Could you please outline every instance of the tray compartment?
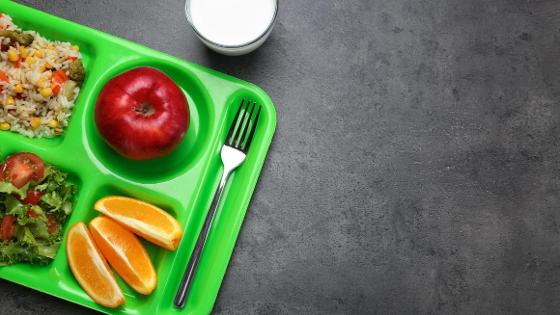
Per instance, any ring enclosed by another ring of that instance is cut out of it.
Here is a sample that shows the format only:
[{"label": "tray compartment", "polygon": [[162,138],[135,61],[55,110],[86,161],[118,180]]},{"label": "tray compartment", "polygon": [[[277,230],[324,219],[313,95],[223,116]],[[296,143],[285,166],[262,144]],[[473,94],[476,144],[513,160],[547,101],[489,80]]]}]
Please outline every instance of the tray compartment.
[{"label": "tray compartment", "polygon": [[[78,197],[79,201],[69,222],[65,228],[65,233],[69,227],[77,222],[81,221],[88,225],[93,218],[102,215],[93,209],[94,203],[101,198],[110,195],[121,195],[144,200],[160,207],[175,217],[178,210],[182,208],[180,202],[168,196],[153,192],[141,186],[135,186],[112,179],[105,179],[87,185],[85,191]],[[121,310],[126,313],[134,314],[136,309],[150,309],[156,306],[158,297],[167,285],[167,280],[170,269],[170,263],[175,253],[152,244],[140,238],[150,256],[158,277],[158,283],[155,291],[149,296],[141,295],[133,290],[119,277],[117,273],[113,272],[125,296],[127,303]],[[96,306],[82,289],[72,275],[67,262],[66,252],[61,250],[51,265],[47,266],[44,277],[48,277],[52,281],[58,282],[58,287],[63,288],[70,300],[79,301],[87,306]],[[20,265],[29,270],[34,270],[35,266]],[[35,273],[24,270],[30,275]]]},{"label": "tray compartment", "polygon": [[44,266],[40,266],[25,264],[18,264],[6,266],[0,268],[0,277],[19,283],[28,284],[34,284],[39,286],[46,281],[61,288],[65,286],[59,275],[70,272],[66,263],[65,240],[66,233],[70,226],[83,214],[78,210],[84,206],[84,202],[87,197],[87,189],[84,189],[84,184],[81,178],[74,168],[70,168],[62,167],[53,162],[49,157],[35,150],[20,150],[18,147],[10,145],[3,145],[3,150],[0,156],[3,161],[10,154],[24,151],[36,153],[47,163],[68,174],[67,182],[74,184],[78,189],[73,201],[73,210],[63,227],[63,239],[60,247],[53,261],[49,264]]},{"label": "tray compartment", "polygon": [[69,42],[75,45],[79,45],[83,63],[86,74],[86,78],[81,87],[70,117],[62,135],[50,138],[37,138],[31,139],[19,134],[15,132],[11,132],[7,139],[12,138],[16,141],[26,142],[35,144],[42,147],[56,147],[62,144],[69,133],[70,128],[79,128],[79,119],[77,114],[84,105],[86,97],[84,95],[88,88],[95,80],[95,74],[93,70],[96,65],[94,57],[98,52],[95,45],[88,41],[86,41],[75,33],[70,33],[66,32],[62,29],[52,28],[46,20],[38,19],[34,19],[30,16],[21,16],[17,15],[12,17],[14,23],[23,30],[29,30],[38,31],[39,34],[49,40]]},{"label": "tray compartment", "polygon": [[[210,135],[209,128],[213,121],[214,113],[212,109],[212,101],[203,85],[197,77],[189,71],[180,67],[172,61],[162,60],[155,61],[144,56],[133,60],[127,60],[123,62],[119,62],[109,70],[100,75],[99,80],[92,89],[92,93],[95,97],[88,104],[84,121],[85,144],[90,148],[96,158],[113,173],[140,183],[155,183],[170,180],[179,176],[189,170],[203,155],[206,150]],[[131,161],[121,156],[109,147],[101,137],[95,125],[94,118],[95,102],[100,91],[110,79],[128,70],[142,66],[146,66],[156,68],[162,71],[175,81],[182,90],[187,98],[190,112],[190,119],[188,132],[180,145],[169,155],[158,159],[146,161]]]},{"label": "tray compartment", "polygon": [[[194,314],[209,314],[213,305],[208,303],[209,294],[216,294],[210,298],[215,298],[226,270],[229,261],[220,259],[224,253],[230,254],[233,250],[235,244],[225,244],[224,240],[237,237],[245,213],[238,210],[246,208],[249,202],[251,191],[246,192],[249,196],[239,193],[230,193],[241,191],[240,187],[251,186],[251,182],[257,180],[253,176],[253,170],[249,161],[258,164],[258,155],[251,153],[244,164],[233,174],[223,194],[226,196],[217,212],[197,271],[197,275],[192,285],[191,294],[187,303],[186,308]],[[259,93],[260,89],[252,90],[240,89],[225,98],[227,109],[221,112],[218,118],[218,128],[214,133],[216,137],[214,158],[210,159],[206,169],[204,181],[197,195],[206,197],[198,200],[192,207],[185,225],[190,237],[184,238],[177,254],[177,258],[168,279],[180,279],[196,242],[196,238],[201,229],[215,190],[218,185],[223,168],[219,157],[219,152],[237,112],[242,100],[252,100],[264,105],[259,120],[259,126],[275,125],[275,111],[268,107],[266,97]],[[172,301],[179,284],[178,280],[165,287],[164,297],[158,308],[162,314],[180,314],[183,312],[173,307]],[[265,128],[258,128],[250,152],[259,152],[259,146],[267,145],[265,141],[261,142],[268,132]]]}]

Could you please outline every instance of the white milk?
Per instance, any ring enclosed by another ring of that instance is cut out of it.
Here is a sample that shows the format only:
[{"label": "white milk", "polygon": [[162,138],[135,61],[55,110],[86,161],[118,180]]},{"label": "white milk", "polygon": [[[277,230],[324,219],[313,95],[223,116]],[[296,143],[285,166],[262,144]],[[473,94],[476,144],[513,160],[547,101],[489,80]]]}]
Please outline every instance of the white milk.
[{"label": "white milk", "polygon": [[265,34],[273,22],[275,17],[277,0],[190,0],[190,5],[187,0],[188,10],[190,9],[190,17],[192,25],[201,36],[214,43],[223,46],[242,46],[255,41]]}]

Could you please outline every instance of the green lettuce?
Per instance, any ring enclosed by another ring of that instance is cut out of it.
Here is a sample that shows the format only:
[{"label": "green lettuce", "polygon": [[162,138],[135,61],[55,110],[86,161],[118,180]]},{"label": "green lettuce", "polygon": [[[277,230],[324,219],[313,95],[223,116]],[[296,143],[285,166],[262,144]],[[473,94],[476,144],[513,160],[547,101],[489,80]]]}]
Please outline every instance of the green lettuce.
[{"label": "green lettuce", "polygon": [[34,189],[40,191],[44,192],[44,194],[41,198],[41,204],[51,211],[60,211],[65,215],[69,215],[72,210],[72,198],[76,191],[75,186],[66,183],[66,179],[67,175],[51,167],[49,167],[47,171],[47,175],[42,184],[36,186]]},{"label": "green lettuce", "polygon": [[1,193],[10,194],[15,194],[19,195],[21,199],[25,199],[29,185],[29,183],[18,189],[18,188],[14,186],[11,182],[4,181],[0,181],[0,195]]},{"label": "green lettuce", "polygon": [[21,244],[17,242],[8,242],[10,243],[5,243],[0,246],[0,266],[12,264],[22,262],[26,262],[36,264],[46,264],[50,262],[52,258],[45,255],[38,255],[37,251],[37,247],[32,247]]}]

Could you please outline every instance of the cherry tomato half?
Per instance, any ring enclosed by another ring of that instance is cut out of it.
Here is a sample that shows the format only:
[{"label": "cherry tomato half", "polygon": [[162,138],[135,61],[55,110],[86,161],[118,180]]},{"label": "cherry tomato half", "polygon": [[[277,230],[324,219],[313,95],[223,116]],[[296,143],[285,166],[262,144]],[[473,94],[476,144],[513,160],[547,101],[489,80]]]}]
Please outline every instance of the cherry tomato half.
[{"label": "cherry tomato half", "polygon": [[29,217],[30,217],[34,218],[39,216],[39,214],[33,210],[32,209],[28,209],[26,212],[26,216]]},{"label": "cherry tomato half", "polygon": [[44,194],[45,193],[41,191],[37,191],[30,189],[28,191],[25,199],[21,200],[19,196],[17,195],[15,196],[17,200],[19,200],[22,204],[29,205],[38,205],[40,201],[40,199]]},{"label": "cherry tomato half", "polygon": [[14,234],[14,229],[16,220],[15,216],[11,215],[5,215],[2,219],[2,220],[0,224],[0,236],[3,241],[8,241],[12,239]]},{"label": "cherry tomato half", "polygon": [[43,179],[45,165],[41,158],[32,153],[17,153],[8,157],[3,168],[2,176],[4,180],[9,180],[16,188],[21,188],[31,180],[38,181]]}]

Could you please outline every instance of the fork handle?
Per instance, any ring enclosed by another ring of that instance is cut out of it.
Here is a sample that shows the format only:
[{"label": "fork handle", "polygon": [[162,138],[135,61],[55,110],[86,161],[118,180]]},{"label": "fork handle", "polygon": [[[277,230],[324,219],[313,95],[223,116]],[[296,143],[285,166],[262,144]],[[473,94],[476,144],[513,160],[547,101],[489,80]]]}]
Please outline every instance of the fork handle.
[{"label": "fork handle", "polygon": [[213,197],[211,205],[206,217],[203,228],[199,235],[194,249],[189,260],[187,267],[182,279],[174,300],[175,307],[182,309],[186,304],[187,298],[200,260],[203,249],[208,237],[210,229],[226,183],[232,170],[224,169],[219,186]]}]

